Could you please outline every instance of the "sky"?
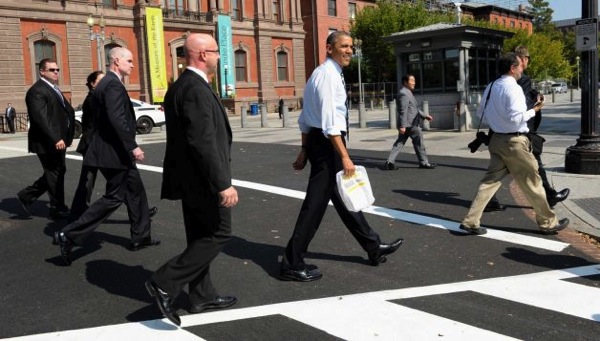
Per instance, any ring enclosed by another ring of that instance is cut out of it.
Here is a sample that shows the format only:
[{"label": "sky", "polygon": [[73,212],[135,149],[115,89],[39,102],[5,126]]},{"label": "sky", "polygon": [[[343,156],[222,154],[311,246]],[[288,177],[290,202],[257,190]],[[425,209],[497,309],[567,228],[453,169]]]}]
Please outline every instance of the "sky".
[{"label": "sky", "polygon": [[545,0],[549,2],[549,7],[554,10],[553,16],[553,20],[559,20],[568,19],[581,18],[582,4],[582,0]]}]

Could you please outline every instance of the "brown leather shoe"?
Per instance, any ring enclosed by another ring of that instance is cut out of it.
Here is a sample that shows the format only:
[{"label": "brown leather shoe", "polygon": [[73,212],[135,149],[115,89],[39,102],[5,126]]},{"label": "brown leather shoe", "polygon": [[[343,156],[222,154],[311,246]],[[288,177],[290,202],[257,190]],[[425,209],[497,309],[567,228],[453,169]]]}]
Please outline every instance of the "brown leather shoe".
[{"label": "brown leather shoe", "polygon": [[557,225],[551,228],[540,229],[540,230],[542,234],[551,235],[556,234],[561,230],[565,229],[569,224],[569,219],[567,218],[563,218],[558,221]]},{"label": "brown leather shoe", "polygon": [[472,234],[479,235],[483,235],[487,233],[487,229],[482,227],[468,227],[462,224],[460,224],[459,228],[462,230]]}]

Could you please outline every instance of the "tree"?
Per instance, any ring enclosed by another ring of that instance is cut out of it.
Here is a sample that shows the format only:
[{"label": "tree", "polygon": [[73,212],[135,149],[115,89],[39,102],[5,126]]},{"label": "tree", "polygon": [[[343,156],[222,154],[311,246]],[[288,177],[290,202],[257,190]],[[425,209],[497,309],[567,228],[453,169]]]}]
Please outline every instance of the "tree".
[{"label": "tree", "polygon": [[542,0],[529,0],[530,10],[531,14],[534,16],[533,21],[534,30],[539,31],[546,29],[551,24],[554,11],[549,6],[549,2]]},{"label": "tree", "polygon": [[365,82],[395,80],[396,62],[393,47],[389,44],[384,42],[382,38],[392,34],[435,23],[452,21],[450,14],[429,11],[424,1],[418,1],[414,3],[406,3],[393,0],[379,0],[376,7],[365,7],[357,16],[351,30],[353,37],[362,40],[363,65],[365,72]]},{"label": "tree", "polygon": [[526,72],[528,76],[535,80],[544,80],[550,78],[555,78],[571,79],[574,70],[565,55],[565,48],[562,40],[555,40],[549,35],[543,32],[539,33],[535,32],[529,36],[524,30],[519,30],[512,38],[505,40],[503,48],[505,52],[513,51],[516,46],[521,45],[527,46],[531,57],[531,61]]}]

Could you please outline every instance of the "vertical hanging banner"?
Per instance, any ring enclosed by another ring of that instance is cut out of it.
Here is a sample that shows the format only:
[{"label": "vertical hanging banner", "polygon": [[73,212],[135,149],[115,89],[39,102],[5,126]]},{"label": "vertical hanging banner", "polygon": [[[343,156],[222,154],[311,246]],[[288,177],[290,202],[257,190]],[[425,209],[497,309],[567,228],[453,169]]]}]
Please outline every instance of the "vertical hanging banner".
[{"label": "vertical hanging banner", "polygon": [[163,102],[166,91],[168,86],[166,74],[166,69],[162,12],[161,8],[156,8],[146,7],[146,34],[148,57],[148,62],[150,74],[150,83],[153,102]]},{"label": "vertical hanging banner", "polygon": [[231,17],[227,15],[219,14],[218,17],[218,42],[220,54],[220,62],[219,79],[221,79],[220,90],[221,97],[230,98],[235,97],[235,68],[233,59],[232,42]]}]

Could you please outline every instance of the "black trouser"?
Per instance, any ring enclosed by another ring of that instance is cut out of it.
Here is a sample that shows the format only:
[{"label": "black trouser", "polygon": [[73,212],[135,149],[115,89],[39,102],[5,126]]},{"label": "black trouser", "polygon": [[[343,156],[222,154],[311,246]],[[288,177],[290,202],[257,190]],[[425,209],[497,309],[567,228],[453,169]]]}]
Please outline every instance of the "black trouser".
[{"label": "black trouser", "polygon": [[219,198],[217,194],[206,194],[201,200],[192,202],[182,201],[183,214],[187,244],[187,248],[179,255],[171,259],[157,270],[152,276],[152,280],[172,297],[177,297],[186,284],[189,286],[189,296],[192,304],[199,304],[213,299],[217,294],[210,277],[210,265],[231,237],[231,208],[219,206]]},{"label": "black trouser", "polygon": [[14,118],[15,117],[7,117],[7,122],[9,129],[10,133],[15,133]]},{"label": "black trouser", "polygon": [[45,154],[37,154],[42,166],[44,172],[42,176],[36,180],[33,184],[20,191],[18,195],[23,201],[30,202],[36,200],[42,195],[47,192],[50,200],[50,209],[62,210],[66,209],[64,191],[64,178],[66,171],[65,152],[57,152]]},{"label": "black trouser", "polygon": [[79,218],[89,207],[91,203],[91,199],[97,175],[97,168],[86,166],[82,166],[79,180],[71,206],[71,209],[69,218],[69,222],[72,222]]},{"label": "black trouser", "polygon": [[281,266],[283,270],[302,270],[305,266],[303,258],[311,241],[320,225],[330,200],[332,201],[335,209],[346,227],[366,252],[375,252],[381,243],[379,236],[369,225],[362,212],[351,212],[345,206],[339,194],[335,177],[336,173],[343,169],[340,156],[334,149],[330,140],[324,136],[320,130],[314,130],[307,136],[306,152],[311,165],[311,169],[306,196],[297,219],[293,234],[287,245]]},{"label": "black trouser", "polygon": [[[128,208],[131,226],[131,238],[134,243],[150,236],[150,227],[149,210],[145,191],[138,169],[134,168],[126,170],[118,169],[108,169],[98,168],[106,180],[106,191],[104,195],[93,203],[77,220],[64,227],[62,230],[68,238],[72,239],[75,244],[82,245],[86,238],[104,221],[125,201],[125,197],[129,195],[136,197],[135,205],[132,204],[133,209]],[[136,191],[136,193],[130,193],[130,191]]]}]

